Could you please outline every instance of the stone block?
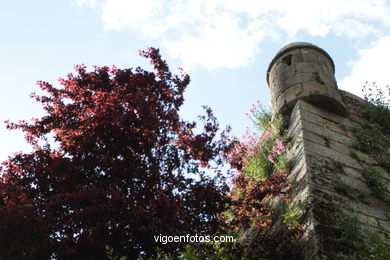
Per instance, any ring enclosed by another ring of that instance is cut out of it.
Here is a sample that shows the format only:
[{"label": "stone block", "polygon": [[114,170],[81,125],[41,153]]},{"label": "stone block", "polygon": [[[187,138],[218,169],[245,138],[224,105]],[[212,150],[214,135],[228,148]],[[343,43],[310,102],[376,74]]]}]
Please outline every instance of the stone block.
[{"label": "stone block", "polygon": [[330,140],[329,142],[329,146],[332,150],[333,149],[338,152],[342,153],[346,155],[350,155],[350,150],[349,146],[346,145],[333,140]]},{"label": "stone block", "polygon": [[323,157],[347,166],[358,170],[362,170],[363,168],[357,160],[349,156],[333,150],[327,147],[322,146],[309,140],[305,139],[305,135],[304,138],[304,143],[305,149],[306,151],[319,156],[319,157]]},{"label": "stone block", "polygon": [[317,60],[316,62],[320,64],[324,65],[333,71],[333,67],[331,63],[327,57],[320,53],[317,53]]},{"label": "stone block", "polygon": [[299,136],[302,137],[302,127],[300,123],[301,122],[297,120],[293,120],[295,121],[292,121],[288,130],[289,135],[294,139],[293,141],[295,142],[298,137],[299,140]]},{"label": "stone block", "polygon": [[296,143],[292,148],[288,150],[287,154],[288,158],[290,158],[294,164],[294,165],[298,163],[297,161],[300,160],[304,160],[304,151],[303,146],[301,141],[300,143]]},{"label": "stone block", "polygon": [[307,171],[306,164],[305,167],[304,165],[298,173],[295,179],[295,182],[298,183],[302,181],[307,175]]},{"label": "stone block", "polygon": [[285,82],[286,86],[291,86],[300,83],[308,81],[313,80],[313,73],[311,72],[305,72],[301,73],[298,73],[291,75],[287,77]]},{"label": "stone block", "polygon": [[368,216],[364,214],[357,214],[357,217],[359,221],[360,222],[364,225],[362,226],[370,225],[372,227],[378,228],[378,220],[376,218],[369,216]]},{"label": "stone block", "polygon": [[343,183],[354,189],[356,189],[364,192],[369,194],[371,191],[371,190],[367,185],[367,184],[359,179],[353,178],[346,175],[340,175],[338,176]]},{"label": "stone block", "polygon": [[330,121],[326,121],[325,126],[325,127],[331,131],[335,132],[342,135],[347,136],[347,132],[345,128],[344,129],[343,125],[338,123],[334,123]]},{"label": "stone block", "polygon": [[390,233],[390,222],[388,221],[379,220],[379,223],[378,224],[380,228],[389,233]]},{"label": "stone block", "polygon": [[311,104],[304,101],[300,101],[300,107],[302,110],[301,114],[304,115],[302,114],[312,113],[317,115],[324,119],[331,121],[331,122],[338,123],[345,126],[346,128],[350,128],[351,129],[355,127],[359,126],[356,122],[352,122],[346,118],[337,114],[333,113],[321,108],[321,107],[314,106]]},{"label": "stone block", "polygon": [[304,132],[303,136],[305,139],[305,135],[306,131],[309,131],[316,134],[327,138],[330,140],[349,146],[353,145],[355,141],[351,138],[347,136],[339,134],[328,129],[324,127],[320,127],[319,125],[315,124],[312,123],[305,120],[302,120],[302,128]]},{"label": "stone block", "polygon": [[322,70],[325,74],[332,75],[333,73],[330,68],[326,65],[322,65]]},{"label": "stone block", "polygon": [[382,176],[387,179],[390,180],[390,173],[388,172],[383,168],[379,166],[373,166],[373,168],[374,168],[380,172],[381,172]]},{"label": "stone block", "polygon": [[354,212],[358,213],[362,213],[368,216],[376,218],[379,220],[384,221],[388,221],[387,211],[383,208],[371,205],[369,205],[362,203],[359,201],[350,201],[348,205]]},{"label": "stone block", "polygon": [[294,64],[295,67],[295,71],[298,73],[317,72],[322,72],[322,68],[320,64],[311,62],[306,62],[302,63]]},{"label": "stone block", "polygon": [[[302,84],[297,84],[285,90],[276,100],[276,107],[275,111],[279,111],[283,112],[284,110],[293,108],[293,106],[303,89],[302,88]],[[284,109],[281,108],[285,107],[284,108]]]},{"label": "stone block", "polygon": [[305,160],[301,160],[301,162],[300,162],[294,167],[290,173],[287,178],[289,182],[289,183],[293,183],[298,181],[298,178],[300,181],[303,177],[303,176],[307,170],[306,169],[306,165],[304,161]]},{"label": "stone block", "polygon": [[317,62],[317,58],[316,54],[312,53],[304,53],[303,56],[304,61],[306,62],[315,63]]},{"label": "stone block", "polygon": [[320,116],[316,114],[310,112],[306,110],[302,110],[301,113],[301,118],[302,118],[306,121],[308,121],[319,126],[320,127],[324,128],[327,121],[327,120]]},{"label": "stone block", "polygon": [[305,139],[306,139],[321,145],[327,147],[329,146],[329,142],[327,138],[323,136],[321,136],[309,131],[306,131],[305,134]]},{"label": "stone block", "polygon": [[292,57],[292,64],[295,64],[304,62],[304,58],[303,54],[299,52],[300,53],[293,54]]},{"label": "stone block", "polygon": [[[332,98],[336,100],[341,100],[341,97],[337,97],[337,94],[335,90],[330,86],[328,86],[317,81],[314,80],[312,81],[303,82],[302,84],[304,92],[304,95],[301,96],[319,95],[326,96]],[[324,98],[323,102],[327,102]],[[322,107],[320,103],[319,105]]]},{"label": "stone block", "polygon": [[358,150],[352,149],[352,150],[356,155],[359,161],[361,161],[367,163],[368,165],[372,165],[376,164],[376,162],[374,158],[370,155],[369,155]]},{"label": "stone block", "polygon": [[310,53],[310,49],[306,48],[302,48],[301,51],[302,54],[309,54]]},{"label": "stone block", "polygon": [[353,168],[344,166],[342,168],[343,173],[352,178],[363,180],[363,176],[362,176],[361,172]]}]

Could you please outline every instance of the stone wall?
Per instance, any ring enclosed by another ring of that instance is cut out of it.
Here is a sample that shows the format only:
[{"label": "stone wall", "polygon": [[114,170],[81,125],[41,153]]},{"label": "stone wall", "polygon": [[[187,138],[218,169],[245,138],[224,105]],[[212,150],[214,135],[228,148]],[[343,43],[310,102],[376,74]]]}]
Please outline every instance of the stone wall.
[{"label": "stone wall", "polygon": [[289,151],[289,155],[293,163],[293,168],[289,176],[289,181],[295,191],[293,201],[307,201],[310,205],[302,226],[303,234],[299,242],[300,252],[302,259],[341,259],[351,257],[357,249],[352,243],[360,243],[366,247],[363,236],[375,234],[381,236],[385,233],[390,234],[390,221],[389,186],[382,199],[376,196],[362,174],[366,167],[373,167],[384,173],[385,178],[390,176],[384,169],[380,167],[371,155],[355,149],[357,141],[353,131],[365,121],[355,113],[362,100],[346,92],[341,92],[343,100],[350,112],[348,117],[341,116],[301,100],[297,102],[290,116],[289,132],[292,138],[292,147]]},{"label": "stone wall", "polygon": [[[382,243],[385,234],[390,235],[390,173],[385,170],[372,149],[363,151],[359,147],[356,135],[357,129],[368,127],[363,115],[360,111],[368,104],[358,97],[338,89],[334,73],[334,65],[330,56],[322,49],[309,43],[298,42],[287,45],[278,52],[270,64],[267,74],[267,79],[271,92],[274,113],[283,113],[289,120],[289,132],[292,144],[288,154],[293,166],[288,178],[292,192],[290,205],[297,205],[304,213],[302,223],[302,233],[297,246],[299,259],[356,259],[360,251],[376,247],[375,243]],[[390,142],[379,144],[380,149],[388,149],[386,157],[390,161]]]}]

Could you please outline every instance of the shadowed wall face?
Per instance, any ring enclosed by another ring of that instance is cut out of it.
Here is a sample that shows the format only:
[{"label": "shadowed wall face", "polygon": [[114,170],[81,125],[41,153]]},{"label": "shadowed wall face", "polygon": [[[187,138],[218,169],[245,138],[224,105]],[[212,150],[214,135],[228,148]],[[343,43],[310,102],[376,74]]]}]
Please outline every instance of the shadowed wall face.
[{"label": "shadowed wall face", "polygon": [[272,102],[274,113],[285,113],[291,111],[298,99],[317,105],[343,116],[346,116],[346,109],[341,99],[334,74],[335,71],[334,64],[330,56],[322,49],[312,44],[304,42],[295,42],[287,45],[279,51],[268,67],[267,80],[272,96]]}]

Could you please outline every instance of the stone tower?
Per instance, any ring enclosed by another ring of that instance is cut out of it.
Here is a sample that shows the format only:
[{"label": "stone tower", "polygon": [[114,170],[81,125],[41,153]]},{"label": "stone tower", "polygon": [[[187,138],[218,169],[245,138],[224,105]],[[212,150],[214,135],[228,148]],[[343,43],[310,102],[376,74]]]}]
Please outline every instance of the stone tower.
[{"label": "stone tower", "polygon": [[346,116],[346,108],[341,99],[334,74],[335,72],[335,67],[332,59],[324,50],[312,44],[304,42],[296,42],[287,45],[280,50],[270,64],[267,73],[267,81],[271,91],[273,108],[274,112],[281,113],[291,110],[299,99],[321,106],[343,116]]},{"label": "stone tower", "polygon": [[293,165],[288,179],[293,191],[291,203],[295,205],[306,205],[304,217],[301,221],[302,227],[302,235],[298,242],[299,259],[357,259],[358,250],[373,250],[390,241],[385,239],[386,234],[390,234],[390,172],[390,144],[379,140],[378,149],[382,151],[380,155],[373,147],[365,150],[356,133],[363,133],[369,128],[371,122],[367,122],[360,112],[367,104],[358,97],[338,89],[335,77],[335,66],[330,56],[322,49],[312,44],[304,42],[295,42],[282,48],[271,62],[267,72],[267,81],[271,90],[273,111],[284,114],[289,120],[288,130],[292,140],[288,155]]}]

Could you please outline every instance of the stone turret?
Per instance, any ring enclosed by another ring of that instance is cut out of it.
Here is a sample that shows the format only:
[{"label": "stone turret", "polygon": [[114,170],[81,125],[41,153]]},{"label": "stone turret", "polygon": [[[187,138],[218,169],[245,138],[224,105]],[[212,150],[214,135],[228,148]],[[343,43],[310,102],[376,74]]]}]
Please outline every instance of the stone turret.
[{"label": "stone turret", "polygon": [[336,80],[334,75],[335,71],[335,67],[332,59],[324,50],[312,44],[305,42],[295,42],[287,45],[279,51],[269,65],[267,73],[267,81],[271,91],[272,97],[272,105],[274,113],[286,113],[292,110],[297,101],[300,99],[324,108],[339,115],[346,116],[347,111],[339,93]]},{"label": "stone turret", "polygon": [[[291,164],[291,170],[287,177],[291,192],[289,206],[295,208],[296,212],[303,212],[299,221],[302,233],[294,248],[297,252],[297,259],[311,260],[324,259],[390,259],[383,257],[385,250],[381,252],[379,248],[388,248],[390,233],[390,156],[390,138],[384,130],[380,135],[374,123],[364,115],[368,104],[358,97],[338,89],[334,74],[335,66],[330,56],[322,49],[310,43],[298,42],[289,44],[279,51],[269,65],[267,79],[271,92],[274,113],[283,113],[288,123],[287,129],[290,139],[288,157]],[[377,120],[375,124],[383,124]],[[283,211],[283,205],[279,210]]]}]

